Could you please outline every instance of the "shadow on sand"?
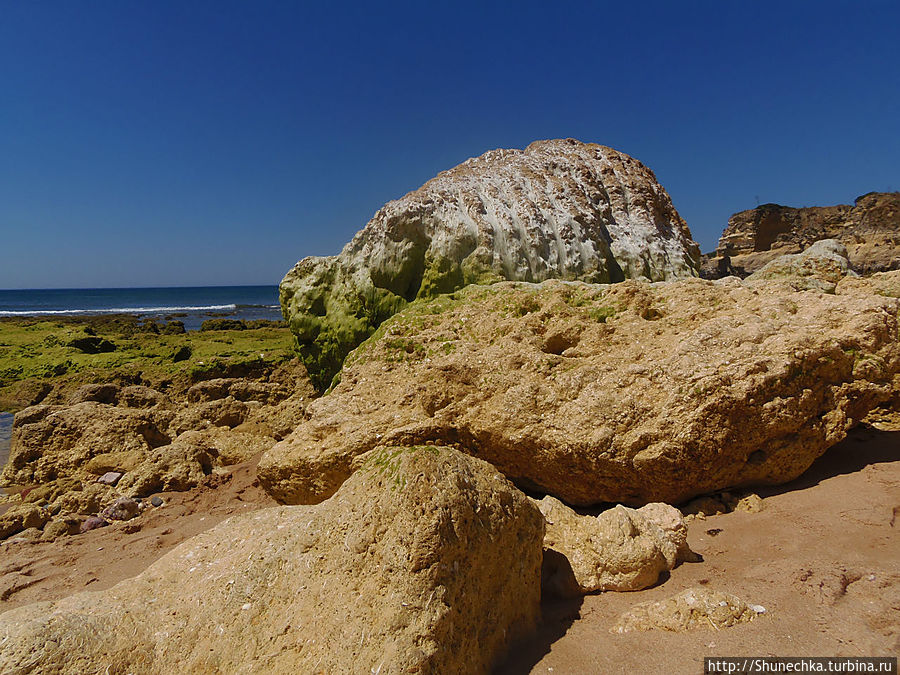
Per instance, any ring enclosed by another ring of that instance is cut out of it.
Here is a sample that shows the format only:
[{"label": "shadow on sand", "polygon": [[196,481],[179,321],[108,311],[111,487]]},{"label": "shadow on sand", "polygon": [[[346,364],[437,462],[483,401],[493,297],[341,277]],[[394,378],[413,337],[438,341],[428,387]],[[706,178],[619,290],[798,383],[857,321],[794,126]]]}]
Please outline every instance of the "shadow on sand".
[{"label": "shadow on sand", "polygon": [[891,462],[900,460],[900,431],[885,431],[863,424],[850,431],[846,439],[830,448],[821,456],[797,479],[781,485],[760,487],[757,491],[761,498],[798,490],[808,489],[829,478],[855,473],[872,464]]}]

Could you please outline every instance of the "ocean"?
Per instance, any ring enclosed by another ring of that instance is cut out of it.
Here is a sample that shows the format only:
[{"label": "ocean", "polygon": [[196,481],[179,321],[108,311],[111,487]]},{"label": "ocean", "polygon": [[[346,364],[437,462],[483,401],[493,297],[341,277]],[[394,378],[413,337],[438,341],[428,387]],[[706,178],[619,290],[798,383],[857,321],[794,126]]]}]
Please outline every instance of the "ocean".
[{"label": "ocean", "polygon": [[163,320],[177,319],[183,322],[188,330],[198,329],[204,320],[214,317],[223,317],[248,320],[259,319],[278,320],[282,318],[278,301],[278,286],[186,287],[151,288],[0,290],[0,317],[67,316],[83,316],[107,314],[128,314]]},{"label": "ocean", "polygon": [[12,425],[14,415],[0,412],[0,471],[5,465],[9,456]]}]

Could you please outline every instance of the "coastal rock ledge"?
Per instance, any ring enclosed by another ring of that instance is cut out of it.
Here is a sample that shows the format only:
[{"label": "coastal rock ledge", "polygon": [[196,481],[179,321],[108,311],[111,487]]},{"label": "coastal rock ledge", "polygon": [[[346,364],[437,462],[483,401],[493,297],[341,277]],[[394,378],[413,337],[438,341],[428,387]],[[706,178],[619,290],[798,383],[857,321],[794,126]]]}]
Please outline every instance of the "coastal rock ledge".
[{"label": "coastal rock ledge", "polygon": [[281,281],[280,299],[306,366],[318,387],[327,386],[348,352],[369,336],[386,319],[414,300],[433,297],[473,283],[482,284],[505,280],[536,282],[554,278],[599,283],[642,277],[654,281],[697,276],[700,253],[686,225],[652,171],[637,160],[607,147],[569,139],[534,142],[524,150],[496,149],[440,174],[417,190],[385,205],[336,257],[305,257]]}]

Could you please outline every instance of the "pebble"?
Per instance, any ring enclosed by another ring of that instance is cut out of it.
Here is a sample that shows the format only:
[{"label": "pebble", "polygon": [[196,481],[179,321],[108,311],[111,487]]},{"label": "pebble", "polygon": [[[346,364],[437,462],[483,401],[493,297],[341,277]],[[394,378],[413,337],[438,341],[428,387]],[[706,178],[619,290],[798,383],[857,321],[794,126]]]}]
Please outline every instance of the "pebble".
[{"label": "pebble", "polygon": [[115,486],[119,481],[123,475],[122,473],[118,472],[108,472],[103,475],[99,477],[95,482],[106,485]]},{"label": "pebble", "polygon": [[90,516],[80,525],[80,532],[83,533],[110,525],[105,519],[98,516]]},{"label": "pebble", "polygon": [[155,507],[159,507],[163,505],[164,503],[163,499],[157,496],[153,496],[150,501],[151,505]]}]

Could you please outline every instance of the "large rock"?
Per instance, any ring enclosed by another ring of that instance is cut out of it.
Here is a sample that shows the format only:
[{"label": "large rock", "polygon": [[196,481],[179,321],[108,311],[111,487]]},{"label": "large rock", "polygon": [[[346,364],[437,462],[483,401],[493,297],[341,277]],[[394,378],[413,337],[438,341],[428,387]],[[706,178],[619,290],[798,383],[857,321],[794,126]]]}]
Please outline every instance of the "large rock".
[{"label": "large rock", "polygon": [[78,673],[98,671],[144,673],[201,672],[287,673],[483,673],[511,642],[532,629],[539,612],[542,517],[537,508],[486,463],[443,447],[377,453],[331,500],[314,507],[277,507],[235,517],[179,546],[138,576],[106,591],[81,593],[54,603],[42,602],[0,614],[0,670],[6,673],[45,672]]},{"label": "large rock", "polygon": [[641,276],[656,280],[698,275],[699,251],[687,227],[651,170],[635,159],[606,147],[570,139],[534,142],[524,150],[494,150],[438,175],[419,189],[385,205],[336,257],[307,257],[286,274],[280,289],[282,309],[295,335],[310,375],[320,386],[327,385],[348,352],[368,337],[383,321],[416,298],[428,298],[473,283],[488,283],[500,280],[540,281],[555,278],[604,283]]},{"label": "large rock", "polygon": [[716,252],[720,259],[727,256],[732,266],[747,274],[752,273],[780,255],[799,253],[818,240],[836,239],[846,246],[851,264],[856,271],[866,274],[900,268],[900,192],[886,193],[872,192],[857,198],[854,205],[842,205],[823,207],[794,208],[773,204],[767,204],[734,214],[720,239]]},{"label": "large rock", "polygon": [[2,474],[3,481],[18,484],[43,483],[81,471],[90,459],[100,454],[133,452],[148,453],[154,448],[168,444],[171,440],[167,432],[173,414],[168,410],[124,408],[88,400],[73,405],[61,406],[37,405],[19,412],[15,417],[9,461]]},{"label": "large rock", "polygon": [[846,247],[836,239],[819,240],[800,254],[788,254],[778,257],[747,277],[747,281],[768,280],[785,280],[796,290],[812,290],[830,293],[834,293],[838,283],[845,275],[858,276],[851,270]]},{"label": "large rock", "polygon": [[658,284],[629,281],[609,286],[551,282],[538,285],[503,283],[487,287],[473,286],[429,302],[417,302],[389,321],[349,357],[334,391],[309,405],[310,418],[264,455],[257,470],[261,483],[274,498],[287,503],[315,503],[332,494],[353,469],[357,456],[383,444],[449,443],[492,463],[521,486],[549,493],[570,504],[680,502],[693,496],[737,486],[781,483],[795,478],[871,409],[891,397],[891,380],[900,369],[896,299],[878,296],[799,293],[781,282],[744,283],[734,277],[715,282],[694,279]]}]

